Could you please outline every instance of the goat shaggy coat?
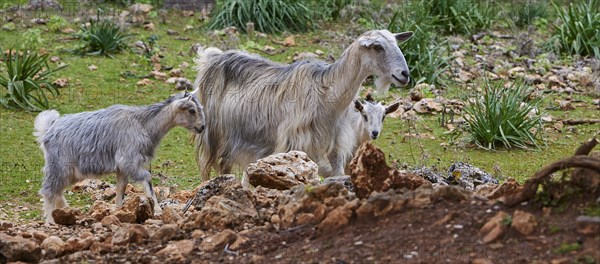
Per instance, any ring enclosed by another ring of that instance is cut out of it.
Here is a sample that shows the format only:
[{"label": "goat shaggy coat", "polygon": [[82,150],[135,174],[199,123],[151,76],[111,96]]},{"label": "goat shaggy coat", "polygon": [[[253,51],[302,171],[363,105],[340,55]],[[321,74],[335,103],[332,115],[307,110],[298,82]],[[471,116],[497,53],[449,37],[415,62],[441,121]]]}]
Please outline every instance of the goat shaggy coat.
[{"label": "goat shaggy coat", "polygon": [[195,62],[198,73],[195,84],[200,102],[204,105],[207,116],[207,133],[196,139],[198,155],[198,163],[203,179],[208,180],[212,167],[220,173],[229,173],[234,165],[244,168],[251,162],[275,153],[297,150],[306,152],[311,159],[321,164],[327,164],[329,154],[335,146],[335,124],[356,96],[361,85],[365,78],[371,75],[377,75],[380,83],[404,85],[409,81],[408,67],[401,51],[398,47],[397,41],[404,41],[412,36],[412,32],[393,34],[386,30],[367,31],[345,50],[337,62],[330,64],[315,60],[308,60],[297,62],[291,65],[276,63],[258,56],[240,51],[222,51],[215,48],[199,49]]},{"label": "goat shaggy coat", "polygon": [[186,92],[184,95],[176,95],[163,102],[143,107],[116,105],[100,110],[67,115],[61,117],[57,111],[51,110],[40,113],[35,121],[35,134],[45,157],[44,178],[40,192],[44,199],[44,214],[47,223],[53,223],[52,210],[67,206],[63,192],[66,187],[84,179],[115,172],[117,176],[117,205],[122,206],[125,187],[129,179],[143,182],[146,192],[154,201],[156,210],[160,210],[150,182],[152,176],[145,168],[154,156],[154,152],[160,141],[170,129],[176,126],[182,126],[196,133],[202,133],[205,120],[203,110],[196,97]]}]

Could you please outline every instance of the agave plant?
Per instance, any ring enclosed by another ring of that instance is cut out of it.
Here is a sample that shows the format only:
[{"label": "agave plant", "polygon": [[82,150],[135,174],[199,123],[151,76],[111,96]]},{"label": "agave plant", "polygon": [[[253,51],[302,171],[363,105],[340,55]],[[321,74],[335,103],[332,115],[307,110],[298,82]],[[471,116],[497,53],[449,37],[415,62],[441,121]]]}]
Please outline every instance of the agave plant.
[{"label": "agave plant", "polygon": [[552,3],[556,10],[562,23],[555,28],[554,36],[551,38],[550,43],[556,51],[585,56],[594,56],[600,59],[600,23],[599,0],[582,0],[578,4],[570,3],[566,10],[560,7],[553,2]]},{"label": "agave plant", "polygon": [[527,148],[531,146],[538,147],[542,140],[541,135],[542,128],[541,117],[539,113],[532,115],[529,113],[535,113],[540,100],[538,99],[525,103],[528,97],[530,91],[525,85],[523,81],[517,81],[508,87],[504,87],[501,82],[491,83],[484,81],[484,94],[474,103],[465,108],[467,126],[467,130],[472,136],[476,144],[480,147],[487,149],[496,149],[500,144],[507,148],[517,147],[522,148]]},{"label": "agave plant", "polygon": [[59,95],[59,91],[47,77],[51,74],[67,66],[63,65],[53,69],[49,69],[48,60],[49,54],[41,55],[35,52],[28,51],[22,52],[11,50],[3,56],[3,60],[6,66],[6,71],[7,75],[0,74],[0,86],[6,88],[6,94],[0,99],[0,103],[8,108],[19,108],[31,111],[40,111],[49,108],[48,94],[55,96]]},{"label": "agave plant", "polygon": [[76,36],[84,41],[84,46],[79,51],[84,54],[91,55],[100,55],[112,57],[112,54],[125,50],[127,47],[125,40],[134,35],[130,34],[127,34],[122,31],[120,27],[113,22],[109,20],[96,21],[90,20],[89,25],[83,25],[81,28],[81,32]]}]

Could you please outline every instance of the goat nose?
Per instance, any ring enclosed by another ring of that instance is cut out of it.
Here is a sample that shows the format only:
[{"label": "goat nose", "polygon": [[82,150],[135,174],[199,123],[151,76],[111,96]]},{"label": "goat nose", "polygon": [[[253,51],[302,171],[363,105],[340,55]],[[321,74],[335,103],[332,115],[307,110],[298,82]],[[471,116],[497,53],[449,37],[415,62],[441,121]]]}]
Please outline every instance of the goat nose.
[{"label": "goat nose", "polygon": [[196,130],[198,133],[202,133],[204,131],[205,127],[205,125],[203,125],[198,128],[196,128]]},{"label": "goat nose", "polygon": [[408,78],[409,77],[409,73],[408,70],[403,70],[401,73],[401,74],[403,77]]},{"label": "goat nose", "polygon": [[379,131],[372,131],[372,134],[373,138],[377,138],[379,134]]}]

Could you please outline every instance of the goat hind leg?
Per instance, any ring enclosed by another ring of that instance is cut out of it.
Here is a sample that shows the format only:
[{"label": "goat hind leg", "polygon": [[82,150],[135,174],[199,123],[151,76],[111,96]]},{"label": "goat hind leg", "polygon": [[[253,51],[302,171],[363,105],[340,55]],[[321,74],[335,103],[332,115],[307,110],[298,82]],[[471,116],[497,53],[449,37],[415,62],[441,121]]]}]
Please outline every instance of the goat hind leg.
[{"label": "goat hind leg", "polygon": [[127,175],[126,175],[120,171],[117,171],[117,175],[116,177],[117,181],[116,192],[116,202],[117,206],[121,207],[122,206],[124,202],[125,194],[126,187],[128,183],[128,179]]}]

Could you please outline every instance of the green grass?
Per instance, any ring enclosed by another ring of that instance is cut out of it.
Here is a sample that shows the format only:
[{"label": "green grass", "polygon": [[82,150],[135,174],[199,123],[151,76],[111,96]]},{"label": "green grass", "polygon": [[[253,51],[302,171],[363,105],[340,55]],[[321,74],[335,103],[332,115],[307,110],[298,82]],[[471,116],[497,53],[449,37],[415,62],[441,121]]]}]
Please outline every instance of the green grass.
[{"label": "green grass", "polygon": [[[471,145],[451,144],[445,147],[439,144],[449,142],[451,136],[444,134],[447,130],[439,126],[438,116],[421,116],[424,120],[412,124],[401,119],[387,118],[381,137],[373,142],[387,154],[389,162],[395,161],[413,167],[424,165],[437,167],[444,170],[455,161],[469,162],[489,172],[493,172],[494,166],[499,166],[503,176],[516,178],[521,182],[546,164],[572,154],[579,144],[598,133],[597,126],[589,125],[577,126],[578,133],[553,133],[546,135],[548,147],[539,151],[513,150],[486,151]],[[63,41],[68,35],[47,31],[47,26],[33,26],[42,30],[46,51],[53,56],[59,56],[69,67],[56,73],[52,78],[69,78],[69,85],[61,90],[60,97],[50,101],[50,106],[63,114],[100,109],[115,104],[144,105],[160,101],[175,93],[174,86],[156,80],[149,86],[136,86],[137,78],[121,77],[127,70],[136,76],[147,75],[152,69],[145,56],[126,52],[116,54],[114,59],[95,56],[80,56],[66,51],[78,45],[78,41]],[[154,33],[158,37],[157,45],[161,47],[161,65],[178,67],[183,61],[192,65],[192,55],[188,55],[190,46],[195,42],[219,47],[248,48],[252,52],[276,61],[289,63],[296,52],[321,50],[337,58],[349,43],[337,41],[334,36],[347,34],[347,25],[325,25],[325,31],[314,31],[294,36],[297,46],[286,47],[276,44],[269,38],[253,38],[243,35],[232,37],[225,35],[209,35],[204,24],[199,24],[197,19],[173,15],[166,26],[154,21],[157,28],[153,33],[135,27],[129,33],[137,34],[128,41],[146,40]],[[32,134],[35,113],[0,108],[0,213],[27,219],[39,219],[41,204],[37,192],[41,186],[43,158]],[[195,162],[194,148],[185,129],[177,127],[164,138],[151,165],[155,185],[188,189],[196,187],[201,181]],[[4,49],[20,46],[25,28],[17,22],[17,30],[0,32],[0,43]],[[567,112],[548,110],[555,118],[593,118],[598,112],[589,108],[579,107],[575,110]],[[91,205],[91,199],[83,193],[66,194],[70,204],[81,208]],[[445,98],[465,98],[464,87],[453,86],[444,91]],[[167,29],[177,30],[181,37],[190,37],[189,41],[178,40],[166,34]],[[274,46],[280,52],[274,55],[268,55],[261,51],[264,45]],[[436,139],[405,137],[409,132],[423,134],[427,133]],[[574,94],[573,99],[582,100],[589,106],[593,98]],[[183,68],[185,77],[192,80],[196,77],[191,68]],[[541,102],[544,107],[550,104],[556,97],[550,96]],[[18,204],[32,209],[24,212],[13,210]],[[396,95],[405,96],[407,91],[394,89]],[[184,31],[185,25],[194,25],[194,30]],[[96,71],[87,70],[91,64],[98,66]],[[104,180],[114,182],[114,174]],[[278,42],[284,37],[270,36]],[[68,24],[72,28],[78,28],[73,24]],[[461,133],[459,139],[467,136]],[[386,101],[392,101],[391,95]]]}]

